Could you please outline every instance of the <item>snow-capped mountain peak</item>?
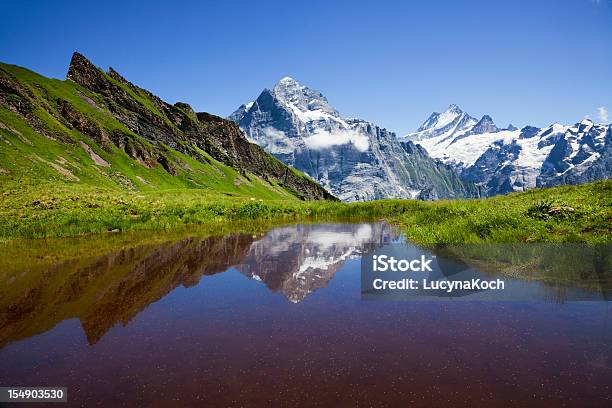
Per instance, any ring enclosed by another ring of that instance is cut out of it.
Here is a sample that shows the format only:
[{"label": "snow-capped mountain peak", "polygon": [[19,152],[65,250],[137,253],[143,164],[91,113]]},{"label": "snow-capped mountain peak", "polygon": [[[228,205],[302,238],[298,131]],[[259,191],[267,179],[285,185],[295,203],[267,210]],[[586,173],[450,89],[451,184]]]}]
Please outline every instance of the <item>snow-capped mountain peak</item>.
[{"label": "snow-capped mountain peak", "polygon": [[578,127],[580,132],[586,132],[591,128],[594,126],[594,122],[590,119],[588,118],[584,118],[580,123]]},{"label": "snow-capped mountain peak", "polygon": [[466,131],[478,122],[477,120],[462,110],[455,104],[451,104],[446,110],[441,113],[435,112],[418,128],[416,132],[408,135],[403,138],[407,140],[417,141],[440,136],[449,137],[460,132]]},{"label": "snow-capped mountain peak", "polygon": [[463,112],[457,105],[451,104],[445,111],[441,113],[437,112],[432,113],[428,119],[421,125],[417,131],[420,132],[431,129],[442,128],[448,125],[457,119]]},{"label": "snow-capped mountain peak", "polygon": [[[314,119],[319,119],[323,116],[330,115],[339,118],[339,113],[331,106],[326,98],[319,91],[311,89],[301,84],[296,80],[291,77],[287,76],[277,82],[272,91],[276,98],[291,108],[301,119],[306,121]],[[299,112],[307,114],[299,116]],[[316,113],[313,115],[307,113],[309,112]]]},{"label": "snow-capped mountain peak", "polygon": [[282,78],[277,82],[276,86],[301,86],[298,81],[293,78],[289,76],[286,76]]},{"label": "snow-capped mountain peak", "polygon": [[489,115],[483,115],[482,118],[465,134],[475,134],[494,133],[500,130],[494,123],[492,119]]}]

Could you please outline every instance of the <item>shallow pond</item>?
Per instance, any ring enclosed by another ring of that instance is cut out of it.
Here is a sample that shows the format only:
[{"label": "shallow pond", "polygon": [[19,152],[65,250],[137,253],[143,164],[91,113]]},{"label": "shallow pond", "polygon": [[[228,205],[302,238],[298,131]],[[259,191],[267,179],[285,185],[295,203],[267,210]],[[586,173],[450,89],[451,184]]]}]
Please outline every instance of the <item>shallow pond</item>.
[{"label": "shallow pond", "polygon": [[592,293],[582,285],[570,283],[563,288],[517,278],[511,280],[509,291],[528,295],[524,301],[467,300],[375,301],[361,299],[360,258],[364,252],[403,239],[385,223],[296,225],[276,228],[261,234],[234,233],[209,237],[188,236],[132,244],[123,241],[120,248],[73,257],[64,254],[71,245],[62,246],[62,256],[54,256],[54,250],[23,252],[25,259],[4,259],[5,271],[0,271],[0,386],[67,386],[69,406],[286,406],[422,406],[443,405],[498,406],[610,406],[612,402],[612,332],[610,303],[599,293],[589,301],[567,301],[556,293]]}]

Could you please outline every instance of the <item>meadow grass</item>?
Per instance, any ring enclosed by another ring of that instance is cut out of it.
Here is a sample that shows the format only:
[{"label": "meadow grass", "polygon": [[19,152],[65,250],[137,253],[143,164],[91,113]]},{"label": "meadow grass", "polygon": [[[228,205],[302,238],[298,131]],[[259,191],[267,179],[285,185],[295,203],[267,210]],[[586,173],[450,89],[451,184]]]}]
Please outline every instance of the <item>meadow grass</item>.
[{"label": "meadow grass", "polygon": [[409,200],[383,200],[360,203],[323,202],[227,195],[221,192],[203,189],[173,189],[141,191],[135,192],[110,188],[60,184],[51,184],[44,187],[28,188],[17,186],[4,190],[0,198],[0,240],[7,241],[22,238],[68,237],[77,235],[142,230],[171,231],[188,226],[196,225],[222,229],[225,224],[260,222],[271,225],[305,222],[324,222],[385,220],[398,226],[410,241],[426,244],[447,244],[493,242],[610,242],[612,221],[612,181],[607,180],[589,184],[541,189],[484,199],[428,202]]}]

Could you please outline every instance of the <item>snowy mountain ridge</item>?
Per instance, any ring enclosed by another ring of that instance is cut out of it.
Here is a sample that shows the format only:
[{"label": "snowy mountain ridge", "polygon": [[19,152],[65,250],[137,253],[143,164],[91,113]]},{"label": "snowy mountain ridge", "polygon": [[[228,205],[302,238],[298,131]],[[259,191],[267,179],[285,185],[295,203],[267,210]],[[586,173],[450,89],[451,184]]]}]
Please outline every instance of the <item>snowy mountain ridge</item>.
[{"label": "snowy mountain ridge", "polygon": [[486,195],[493,195],[539,187],[586,182],[610,177],[612,173],[612,164],[610,160],[612,141],[611,125],[596,124],[587,118],[574,125],[563,125],[555,123],[545,128],[529,126],[518,129],[511,125],[504,129],[499,129],[487,114],[477,121],[455,105],[451,105],[445,112],[432,114],[417,131],[405,136],[402,140],[413,140],[427,151],[429,155],[442,161],[459,171],[463,180],[473,182],[483,187]]}]

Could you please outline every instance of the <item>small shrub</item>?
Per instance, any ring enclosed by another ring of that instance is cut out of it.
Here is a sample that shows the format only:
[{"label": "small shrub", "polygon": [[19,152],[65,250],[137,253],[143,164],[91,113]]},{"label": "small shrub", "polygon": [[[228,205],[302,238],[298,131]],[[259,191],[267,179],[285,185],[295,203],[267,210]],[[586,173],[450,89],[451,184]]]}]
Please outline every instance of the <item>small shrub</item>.
[{"label": "small shrub", "polygon": [[549,212],[553,206],[553,200],[540,200],[533,205],[528,208],[526,213],[528,217],[543,220],[549,218],[550,216]]}]

